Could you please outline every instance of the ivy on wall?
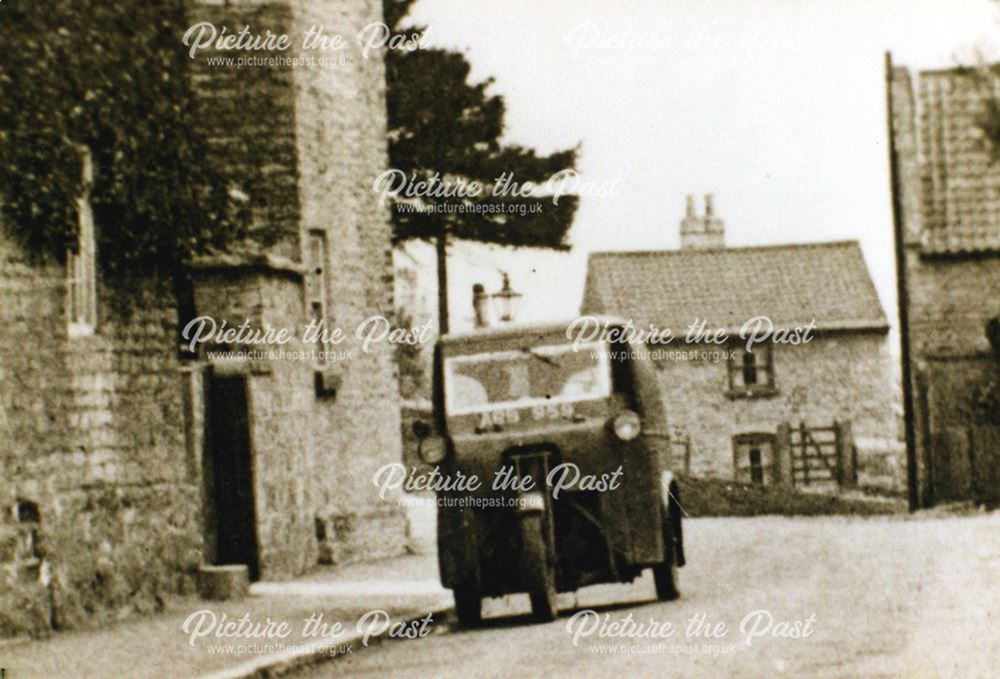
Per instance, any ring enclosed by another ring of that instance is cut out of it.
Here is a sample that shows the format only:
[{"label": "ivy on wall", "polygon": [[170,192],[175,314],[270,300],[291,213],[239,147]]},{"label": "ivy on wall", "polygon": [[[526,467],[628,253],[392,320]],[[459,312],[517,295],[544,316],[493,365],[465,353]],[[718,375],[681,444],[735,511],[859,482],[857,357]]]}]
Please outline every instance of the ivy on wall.
[{"label": "ivy on wall", "polygon": [[0,64],[0,191],[4,220],[33,252],[60,255],[75,246],[76,200],[83,190],[79,145],[90,147],[96,172],[90,195],[98,230],[98,248],[105,270],[121,271],[152,267],[172,269],[187,257],[211,247],[221,248],[241,231],[246,218],[231,199],[223,177],[208,163],[204,140],[198,137],[185,53],[179,38],[186,25],[183,0],[117,3],[98,0],[22,0],[0,4],[0,43],[5,49]]}]

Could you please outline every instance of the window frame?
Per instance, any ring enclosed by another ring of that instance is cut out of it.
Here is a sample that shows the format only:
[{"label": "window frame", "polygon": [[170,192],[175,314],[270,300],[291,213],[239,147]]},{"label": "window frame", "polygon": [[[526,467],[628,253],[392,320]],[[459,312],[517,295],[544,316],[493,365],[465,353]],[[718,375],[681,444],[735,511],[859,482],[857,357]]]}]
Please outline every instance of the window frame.
[{"label": "window frame", "polygon": [[[776,470],[779,463],[778,458],[777,436],[770,432],[744,432],[733,435],[732,439],[733,461],[733,479],[738,482],[744,482],[762,486],[771,486],[776,483],[775,476]],[[754,450],[759,454],[758,467],[762,476],[758,482],[753,479],[753,473],[754,467],[752,458]],[[741,450],[746,447],[745,465],[741,465],[742,458]],[[769,453],[766,460],[763,454],[765,447]],[[745,476],[745,480],[740,477]]]},{"label": "window frame", "polygon": [[601,380],[600,391],[581,397],[577,395],[555,395],[550,398],[538,397],[492,402],[483,404],[465,405],[455,402],[456,395],[455,374],[451,368],[462,363],[500,361],[511,359],[521,359],[526,355],[523,350],[501,350],[455,355],[444,358],[442,364],[445,393],[445,412],[448,417],[480,414],[486,412],[526,409],[541,405],[555,405],[608,399],[614,392],[612,381],[610,352],[607,344],[601,341],[581,342],[577,347],[570,343],[561,344],[536,345],[531,348],[532,352],[546,356],[557,356],[564,353],[589,352],[596,355],[598,374]]},{"label": "window frame", "polygon": [[75,252],[68,247],[66,254],[66,311],[68,336],[72,338],[95,335],[98,323],[96,226],[91,201],[91,193],[94,182],[94,166],[92,153],[88,147],[80,145],[78,149],[81,161],[82,192],[77,198],[77,248]]},{"label": "window frame", "polygon": [[[775,396],[778,392],[775,376],[773,346],[770,342],[754,346],[749,352],[743,343],[730,346],[730,355],[726,360],[727,378],[727,386],[726,395],[730,398],[754,398]],[[753,375],[754,381],[748,384],[746,379],[749,374]],[[747,361],[748,357],[752,357],[753,361]]]},{"label": "window frame", "polygon": [[[322,329],[329,331],[328,296],[328,279],[329,245],[327,232],[322,229],[311,229],[306,233],[305,260],[307,268],[305,284],[306,317],[311,321],[322,322]],[[325,356],[326,347],[322,341],[322,331],[317,336],[316,348],[317,355],[314,365],[319,369],[325,368],[328,362]]]}]

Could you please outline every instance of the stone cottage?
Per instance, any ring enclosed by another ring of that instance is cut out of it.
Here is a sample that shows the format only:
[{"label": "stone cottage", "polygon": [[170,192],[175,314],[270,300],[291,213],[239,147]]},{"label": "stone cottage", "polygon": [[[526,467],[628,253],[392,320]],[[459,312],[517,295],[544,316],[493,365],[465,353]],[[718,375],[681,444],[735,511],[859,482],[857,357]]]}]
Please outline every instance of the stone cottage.
[{"label": "stone cottage", "polygon": [[949,501],[973,499],[990,502],[1000,500],[1000,274],[1000,153],[986,132],[991,111],[994,125],[1000,94],[1000,76],[997,65],[921,72],[915,80],[906,69],[887,62],[887,75],[899,293],[910,461],[911,504],[914,508]]},{"label": "stone cottage", "polygon": [[[712,197],[707,195],[704,215],[696,214],[692,198],[680,226],[680,250],[591,253],[582,310],[583,314],[612,314],[631,320],[637,328],[660,332],[660,340],[645,347],[656,362],[672,429],[674,467],[696,475],[766,484],[777,483],[831,487],[855,482],[860,461],[863,475],[869,454],[897,436],[892,401],[891,359],[886,337],[889,327],[857,242],[835,242],[753,247],[725,247],[724,223],[713,212]],[[675,339],[665,345],[663,332],[670,331]],[[755,331],[762,340],[746,346]],[[700,334],[687,335],[693,323]],[[769,322],[775,330],[764,338]]]},{"label": "stone cottage", "polygon": [[[351,336],[365,318],[393,315],[393,283],[389,215],[369,186],[387,164],[384,68],[378,51],[362,57],[350,39],[352,53],[327,69],[285,65],[234,68],[208,63],[213,51],[201,51],[191,63],[200,114],[214,154],[225,159],[258,224],[277,236],[260,248],[191,262],[189,289],[179,296],[175,284],[153,273],[125,280],[104,275],[95,256],[95,223],[85,194],[78,203],[80,251],[63,262],[30,258],[10,235],[17,225],[0,224],[0,583],[0,635],[92,624],[130,611],[157,609],[167,595],[190,592],[201,564],[243,563],[255,578],[282,579],[302,572],[321,560],[341,561],[401,553],[407,525],[398,506],[378,500],[370,482],[376,468],[401,458],[398,392],[391,345],[374,344],[364,352]],[[301,36],[313,24],[348,37],[382,16],[377,0],[237,2],[191,2],[189,20]],[[291,328],[293,340],[279,347],[241,346],[178,348],[179,327],[200,316],[237,326]],[[344,329],[349,339],[328,355],[304,356],[303,329],[311,319]],[[82,152],[83,175],[96,171]]]}]

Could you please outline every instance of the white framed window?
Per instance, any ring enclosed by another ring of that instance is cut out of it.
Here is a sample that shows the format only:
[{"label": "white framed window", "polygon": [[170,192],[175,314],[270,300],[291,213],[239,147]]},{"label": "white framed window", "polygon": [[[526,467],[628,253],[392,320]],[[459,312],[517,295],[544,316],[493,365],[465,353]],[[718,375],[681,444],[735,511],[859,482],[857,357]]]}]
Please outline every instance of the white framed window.
[{"label": "white framed window", "polygon": [[70,337],[88,336],[94,334],[97,324],[97,273],[95,228],[91,200],[91,191],[94,179],[94,167],[91,153],[88,147],[79,147],[81,157],[82,191],[77,200],[77,244],[76,251],[69,250],[66,257],[67,275],[67,310],[68,332]]},{"label": "white framed window", "polygon": [[728,377],[728,395],[733,396],[751,397],[756,396],[770,396],[777,392],[774,374],[772,346],[768,344],[762,344],[749,350],[742,346],[737,346],[733,348],[729,356],[727,367]]}]

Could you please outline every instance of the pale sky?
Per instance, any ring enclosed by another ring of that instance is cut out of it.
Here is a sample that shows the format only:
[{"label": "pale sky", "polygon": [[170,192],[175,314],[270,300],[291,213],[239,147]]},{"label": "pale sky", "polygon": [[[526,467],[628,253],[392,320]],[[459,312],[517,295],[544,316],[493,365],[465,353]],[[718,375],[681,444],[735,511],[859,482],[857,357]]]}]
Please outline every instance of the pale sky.
[{"label": "pale sky", "polygon": [[513,285],[525,294],[520,320],[575,316],[579,309],[587,251],[676,248],[686,194],[715,193],[716,212],[725,222],[728,246],[859,239],[888,317],[897,322],[885,113],[884,52],[891,49],[895,63],[918,69],[948,67],[980,51],[996,56],[1000,9],[990,0],[860,0],[833,2],[826,0],[544,0],[419,0],[413,16],[430,27],[430,43],[463,50],[473,67],[473,79],[496,78],[493,90],[507,101],[507,140],[547,151],[582,144],[578,167],[584,179],[618,186],[611,196],[584,196],[571,233],[571,255],[459,247],[453,259],[451,283],[453,318],[468,317],[470,284],[479,279],[491,290],[500,285],[494,266],[510,271]]}]

